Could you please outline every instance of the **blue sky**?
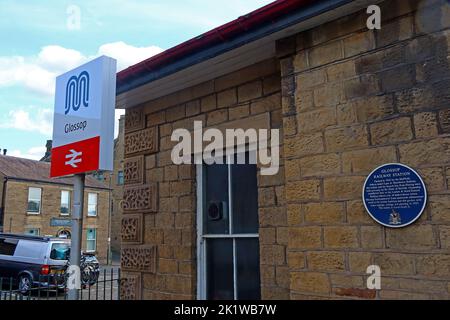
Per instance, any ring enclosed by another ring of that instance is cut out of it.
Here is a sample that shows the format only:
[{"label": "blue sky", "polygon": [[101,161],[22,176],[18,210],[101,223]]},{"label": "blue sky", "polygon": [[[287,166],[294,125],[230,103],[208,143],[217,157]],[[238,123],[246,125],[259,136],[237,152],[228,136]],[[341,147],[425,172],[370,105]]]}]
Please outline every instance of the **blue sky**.
[{"label": "blue sky", "polygon": [[0,0],[0,149],[8,148],[8,154],[34,159],[38,159],[44,154],[46,140],[51,139],[54,97],[54,77],[104,53],[117,59],[119,70],[131,65],[271,2],[266,0],[148,0],[144,1],[132,0],[62,1]]}]

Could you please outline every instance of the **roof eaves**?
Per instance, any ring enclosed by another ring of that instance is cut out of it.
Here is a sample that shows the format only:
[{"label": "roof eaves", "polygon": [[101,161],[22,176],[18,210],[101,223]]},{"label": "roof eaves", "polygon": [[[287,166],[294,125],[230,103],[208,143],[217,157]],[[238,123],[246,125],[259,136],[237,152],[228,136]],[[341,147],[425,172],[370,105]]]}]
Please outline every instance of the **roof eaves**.
[{"label": "roof eaves", "polygon": [[253,41],[330,10],[354,0],[278,0],[251,13],[210,31],[198,37],[194,38],[123,70],[117,74],[117,95],[128,91],[171,74],[239,47]]}]

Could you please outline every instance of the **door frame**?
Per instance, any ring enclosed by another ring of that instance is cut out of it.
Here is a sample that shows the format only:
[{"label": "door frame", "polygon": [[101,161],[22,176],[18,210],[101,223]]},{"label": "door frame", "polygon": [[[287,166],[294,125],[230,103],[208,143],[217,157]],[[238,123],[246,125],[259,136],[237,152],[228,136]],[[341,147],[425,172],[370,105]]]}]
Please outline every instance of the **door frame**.
[{"label": "door frame", "polygon": [[[234,298],[236,301],[237,291],[237,281],[236,258],[236,238],[255,238],[259,239],[259,225],[257,233],[242,233],[236,234],[232,233],[233,214],[233,210],[231,165],[227,161],[228,171],[228,196],[229,230],[229,234],[223,234],[205,235],[203,232],[203,211],[205,195],[204,163],[195,165],[196,169],[197,200],[196,204],[197,208],[196,224],[197,230],[197,300],[207,300],[207,271],[206,264],[207,260],[206,255],[206,249],[205,240],[209,238],[217,238],[221,239],[228,238],[233,238],[233,278]],[[247,152],[254,152],[256,151],[251,149]],[[237,152],[230,156],[234,157]]]}]

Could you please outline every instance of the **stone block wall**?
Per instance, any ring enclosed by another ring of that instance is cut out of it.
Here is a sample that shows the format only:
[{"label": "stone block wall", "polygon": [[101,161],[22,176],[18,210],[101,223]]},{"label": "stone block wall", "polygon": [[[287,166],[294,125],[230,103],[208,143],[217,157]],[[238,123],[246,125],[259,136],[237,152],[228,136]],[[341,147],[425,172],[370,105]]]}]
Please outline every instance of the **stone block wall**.
[{"label": "stone block wall", "polygon": [[[366,26],[367,13],[360,12],[323,25],[278,42],[282,79],[282,97],[288,233],[286,237],[288,244],[287,259],[290,276],[290,299],[357,298],[381,299],[412,298],[450,298],[450,175],[450,128],[449,124],[450,74],[449,48],[450,44],[450,7],[446,1],[397,1],[386,1],[381,4],[382,20],[381,30],[369,31]],[[365,177],[380,164],[398,162],[411,166],[418,171],[424,179],[429,194],[427,206],[421,218],[412,225],[401,229],[384,228],[373,221],[365,211],[361,197]],[[380,265],[382,274],[381,291],[366,290],[366,268],[372,264]]]},{"label": "stone block wall", "polygon": [[[126,111],[125,117],[124,206],[122,225],[122,263],[123,275],[121,296],[125,299],[195,299],[197,295],[196,243],[197,239],[196,216],[196,165],[176,165],[172,163],[171,156],[172,147],[178,142],[171,142],[172,131],[178,128],[185,128],[192,132],[194,121],[202,121],[204,128],[213,127],[222,130],[226,128],[282,128],[280,76],[278,60],[265,61],[201,84],[149,102]],[[289,298],[289,277],[286,258],[287,235],[286,214],[284,206],[284,171],[282,168],[277,176],[258,178],[260,212],[260,249],[263,297]]]}]

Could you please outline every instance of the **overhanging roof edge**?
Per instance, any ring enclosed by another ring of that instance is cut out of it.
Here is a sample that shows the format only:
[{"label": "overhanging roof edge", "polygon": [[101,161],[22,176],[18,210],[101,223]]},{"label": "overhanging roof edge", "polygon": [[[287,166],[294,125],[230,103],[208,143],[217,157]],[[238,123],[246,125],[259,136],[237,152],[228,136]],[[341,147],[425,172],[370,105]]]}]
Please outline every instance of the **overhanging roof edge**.
[{"label": "overhanging roof edge", "polygon": [[[352,2],[354,0],[321,0],[315,1],[304,7],[299,8],[291,14],[284,15],[276,21],[267,23],[260,26],[249,32],[243,32],[231,40],[221,42],[212,46],[208,46],[201,50],[185,57],[174,61],[154,70],[133,74],[133,67],[125,70],[118,74],[118,79],[125,71],[129,74],[117,82],[117,95],[121,94],[162,78],[199,63],[240,47],[244,45],[272,34],[323,13]],[[148,64],[151,59],[144,61]]]}]

